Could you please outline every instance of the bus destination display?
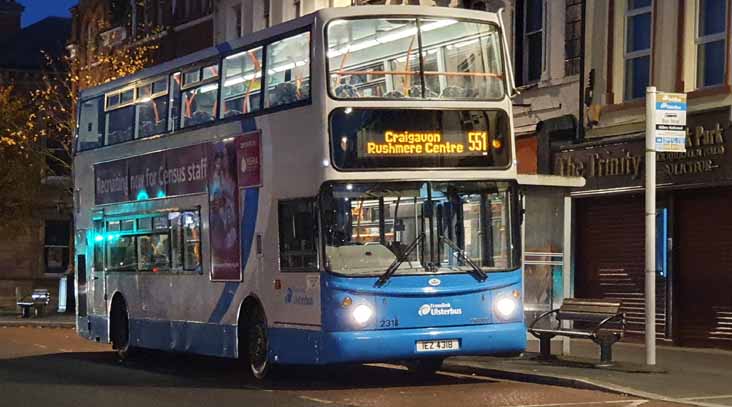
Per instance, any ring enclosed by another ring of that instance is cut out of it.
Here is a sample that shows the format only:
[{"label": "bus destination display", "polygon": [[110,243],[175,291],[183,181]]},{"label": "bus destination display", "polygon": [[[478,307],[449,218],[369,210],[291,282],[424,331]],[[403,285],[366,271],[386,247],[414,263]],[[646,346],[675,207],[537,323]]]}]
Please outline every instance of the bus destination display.
[{"label": "bus destination display", "polygon": [[[465,156],[480,156],[488,155],[488,133],[484,131],[476,131],[444,133],[440,131],[408,131],[388,130],[379,135],[369,134],[365,137],[359,138],[359,142],[366,144],[358,149],[361,156],[369,156],[382,157],[405,155],[442,155]],[[500,145],[494,141],[494,145]]]},{"label": "bus destination display", "polygon": [[510,164],[509,153],[510,149],[506,142],[509,130],[507,113],[499,110],[429,110],[342,108],[334,110],[330,117],[331,149],[333,163],[338,169],[428,168],[506,168]]}]

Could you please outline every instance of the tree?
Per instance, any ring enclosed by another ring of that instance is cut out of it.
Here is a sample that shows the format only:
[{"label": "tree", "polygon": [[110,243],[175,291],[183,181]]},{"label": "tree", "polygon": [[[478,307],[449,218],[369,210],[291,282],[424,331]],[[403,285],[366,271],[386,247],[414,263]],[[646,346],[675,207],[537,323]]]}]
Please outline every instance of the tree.
[{"label": "tree", "polygon": [[29,106],[26,99],[18,96],[12,86],[0,86],[0,229],[15,228],[24,225],[23,221],[34,217],[37,204],[40,199],[39,193],[43,166],[35,150],[19,136],[17,129],[24,127],[27,123]]},{"label": "tree", "polygon": [[[125,46],[104,50],[95,55],[96,59],[93,63],[81,66],[80,60],[66,56],[57,61],[45,54],[46,66],[42,73],[38,86],[25,94],[10,87],[0,88],[0,182],[0,227],[23,223],[36,216],[39,211],[48,206],[48,201],[43,198],[43,183],[63,188],[61,200],[70,203],[73,189],[66,175],[71,174],[72,166],[71,160],[76,124],[76,109],[79,90],[99,85],[135,73],[150,64],[157,45],[140,39]],[[61,184],[48,182],[54,176],[61,176]]]}]

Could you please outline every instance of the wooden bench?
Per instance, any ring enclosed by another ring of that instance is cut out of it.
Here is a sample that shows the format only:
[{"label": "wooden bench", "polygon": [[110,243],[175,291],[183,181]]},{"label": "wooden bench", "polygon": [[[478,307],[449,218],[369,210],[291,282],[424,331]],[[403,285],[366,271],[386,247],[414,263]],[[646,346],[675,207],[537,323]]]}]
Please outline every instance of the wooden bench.
[{"label": "wooden bench", "polygon": [[[608,300],[567,298],[563,302],[560,308],[543,313],[533,321],[529,328],[529,332],[540,340],[540,354],[542,358],[551,358],[551,337],[560,336],[590,339],[600,346],[601,356],[601,364],[606,366],[612,364],[612,345],[623,337],[625,326],[625,315],[619,311],[621,303]],[[558,323],[556,328],[538,328],[537,324],[544,319],[548,320],[552,313],[556,315]],[[574,321],[576,326],[564,329],[561,325],[562,321]]]},{"label": "wooden bench", "polygon": [[32,316],[39,316],[44,315],[46,307],[50,302],[50,294],[48,289],[34,289],[31,295],[24,297],[16,303],[21,310],[21,318],[28,318]]}]

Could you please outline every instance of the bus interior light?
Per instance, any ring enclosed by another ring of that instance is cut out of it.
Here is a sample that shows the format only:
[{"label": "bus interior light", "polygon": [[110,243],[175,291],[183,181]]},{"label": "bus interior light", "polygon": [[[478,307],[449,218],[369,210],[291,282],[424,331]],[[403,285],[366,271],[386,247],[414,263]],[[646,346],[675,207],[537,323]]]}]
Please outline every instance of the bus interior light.
[{"label": "bus interior light", "polygon": [[350,297],[345,297],[342,301],[341,306],[342,304],[342,307],[346,308],[351,306],[353,301],[352,300]]}]

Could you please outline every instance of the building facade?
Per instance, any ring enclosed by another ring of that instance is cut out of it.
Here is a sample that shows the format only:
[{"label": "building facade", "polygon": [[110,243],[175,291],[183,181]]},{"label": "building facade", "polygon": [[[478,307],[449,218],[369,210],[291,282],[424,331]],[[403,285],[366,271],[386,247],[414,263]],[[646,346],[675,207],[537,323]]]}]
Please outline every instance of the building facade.
[{"label": "building facade", "polygon": [[588,185],[573,193],[575,257],[575,295],[581,297],[601,297],[622,299],[631,333],[644,334],[644,184],[645,86],[655,86],[659,91],[688,93],[686,153],[657,153],[657,217],[656,328],[658,339],[678,345],[732,348],[732,297],[726,291],[732,284],[732,215],[728,208],[732,198],[732,160],[729,129],[732,100],[730,62],[730,0],[587,0],[587,26],[608,28],[587,31],[586,75],[595,77],[586,87],[585,136],[581,143],[565,145],[552,150],[553,170],[555,174],[584,176]]},{"label": "building facade", "polygon": [[[33,288],[50,288],[54,294],[54,306],[60,277],[65,276],[69,271],[71,220],[70,178],[64,168],[51,160],[50,166],[37,180],[39,184],[28,186],[34,191],[38,191],[32,210],[32,218],[21,227],[13,227],[12,232],[5,228],[10,220],[7,213],[0,213],[0,264],[5,265],[0,270],[0,309],[13,309],[18,295],[28,295]],[[69,19],[50,17],[21,29],[21,16],[24,8],[14,0],[2,0],[0,4],[0,86],[12,86],[19,100],[26,100],[31,92],[44,86],[43,75],[49,72],[42,52],[53,58],[62,57],[71,26]],[[28,176],[35,183],[35,173]],[[65,152],[59,149],[59,158]],[[41,140],[43,144],[50,140]]]},{"label": "building facade", "polygon": [[71,9],[73,23],[71,36],[68,47],[69,53],[78,60],[82,69],[103,71],[98,64],[97,54],[120,47],[127,47],[142,44],[154,44],[157,48],[151,59],[151,64],[161,63],[214,45],[213,30],[213,0],[143,0],[80,0],[78,4]]}]

